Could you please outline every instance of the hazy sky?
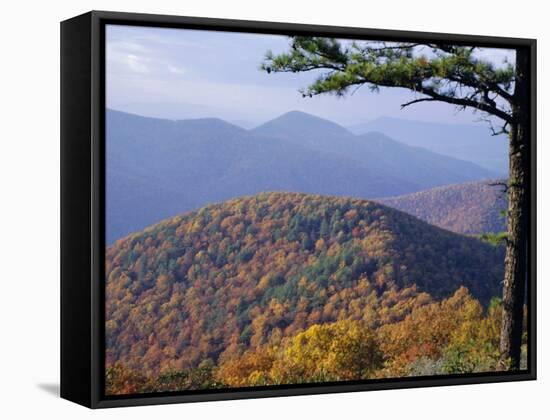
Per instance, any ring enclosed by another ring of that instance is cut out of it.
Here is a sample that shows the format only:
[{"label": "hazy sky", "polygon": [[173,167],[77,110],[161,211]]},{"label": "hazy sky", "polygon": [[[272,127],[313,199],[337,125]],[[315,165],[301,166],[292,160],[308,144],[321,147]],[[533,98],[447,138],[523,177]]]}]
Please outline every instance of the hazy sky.
[{"label": "hazy sky", "polygon": [[[298,90],[314,80],[315,74],[267,74],[258,69],[268,49],[276,53],[288,50],[289,38],[284,36],[108,25],[106,30],[107,48],[106,78],[107,90],[107,107],[143,115],[175,119],[217,117],[230,121],[245,121],[258,124],[291,110],[301,110],[346,125],[360,123],[383,116],[453,123],[470,123],[480,118],[470,112],[457,112],[453,106],[440,103],[419,104],[400,110],[400,104],[413,98],[413,93],[403,89],[384,89],[374,94],[364,86],[353,95],[342,98],[326,95],[303,99]],[[513,52],[508,50],[484,49],[482,55],[499,64],[506,58],[513,61]]]}]

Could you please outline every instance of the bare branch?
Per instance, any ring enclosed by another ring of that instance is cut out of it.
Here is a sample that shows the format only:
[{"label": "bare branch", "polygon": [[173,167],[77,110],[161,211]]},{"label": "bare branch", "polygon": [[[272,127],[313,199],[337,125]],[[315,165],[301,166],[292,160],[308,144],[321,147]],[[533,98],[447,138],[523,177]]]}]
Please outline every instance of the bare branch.
[{"label": "bare branch", "polygon": [[404,103],[400,105],[401,109],[402,109],[408,106],[421,102],[435,102],[439,100],[432,98],[420,98],[418,99],[412,100],[408,102]]},{"label": "bare branch", "polygon": [[509,132],[508,126],[511,125],[507,121],[502,125],[498,128],[495,128],[493,121],[489,118],[479,118],[478,121],[482,121],[487,123],[489,124],[489,128],[492,136],[497,136],[502,134],[509,135],[510,131]]},{"label": "bare branch", "polygon": [[467,97],[457,98],[444,95],[436,92],[432,89],[423,87],[421,84],[417,89],[418,92],[423,93],[437,100],[461,106],[475,108],[496,116],[508,123],[512,123],[514,119],[511,114],[496,107],[474,100],[471,95]]},{"label": "bare branch", "polygon": [[510,131],[506,128],[509,124],[508,122],[504,122],[506,123],[502,125],[500,129],[496,130],[495,129],[491,121],[490,124],[490,128],[492,135],[493,136],[497,136],[503,134],[509,135]]},{"label": "bare branch", "polygon": [[503,192],[506,193],[508,192],[509,186],[508,188],[508,183],[503,181],[496,181],[498,182],[492,182],[487,184],[490,186],[498,186],[503,188]]},{"label": "bare branch", "polygon": [[405,44],[387,46],[387,43],[383,43],[383,47],[376,48],[374,47],[359,48],[357,49],[363,53],[367,52],[365,51],[372,52],[380,52],[388,50],[398,50],[409,49],[414,48],[418,46],[425,46],[426,44],[419,43]]},{"label": "bare branch", "polygon": [[509,190],[509,186],[507,182],[505,181],[499,181],[495,182],[492,182],[488,183],[488,186],[494,186],[503,188],[499,191],[498,199],[502,198],[507,199],[507,195]]}]

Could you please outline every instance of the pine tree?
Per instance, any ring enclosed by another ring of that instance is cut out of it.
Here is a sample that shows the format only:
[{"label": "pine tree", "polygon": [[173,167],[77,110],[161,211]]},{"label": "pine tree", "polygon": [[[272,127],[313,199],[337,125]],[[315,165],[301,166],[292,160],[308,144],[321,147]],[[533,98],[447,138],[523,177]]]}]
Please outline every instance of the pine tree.
[{"label": "pine tree", "polygon": [[[381,87],[409,89],[417,94],[415,98],[403,104],[402,108],[421,102],[445,102],[456,106],[461,110],[469,108],[481,113],[495,134],[507,133],[509,141],[508,217],[503,297],[503,317],[500,349],[502,366],[509,364],[511,369],[519,369],[521,346],[523,305],[525,300],[525,278],[527,258],[528,222],[528,177],[527,170],[531,144],[529,97],[529,47],[516,48],[515,64],[506,63],[499,67],[481,57],[476,47],[434,43],[343,42],[334,39],[318,37],[291,36],[290,51],[277,55],[268,52],[262,66],[267,73],[286,72],[293,73],[315,71],[318,77],[306,88],[301,91],[304,98],[327,93],[342,96],[362,86],[366,86],[376,93]],[[495,120],[499,121],[497,129],[492,125]]]}]

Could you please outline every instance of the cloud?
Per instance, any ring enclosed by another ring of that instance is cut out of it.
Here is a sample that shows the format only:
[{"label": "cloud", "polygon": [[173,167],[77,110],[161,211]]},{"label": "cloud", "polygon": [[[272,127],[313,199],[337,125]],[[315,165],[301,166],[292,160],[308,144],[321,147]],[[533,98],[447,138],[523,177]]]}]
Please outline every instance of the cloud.
[{"label": "cloud", "polygon": [[[135,79],[141,77],[144,81],[148,78],[163,78],[170,74],[181,75],[185,73],[184,67],[177,60],[177,56],[166,52],[166,48],[160,49],[157,44],[162,44],[162,37],[158,36],[152,38],[137,36],[124,36],[124,31],[134,34],[130,27],[122,27],[123,29],[118,27],[113,31],[110,27],[107,33],[107,75],[114,75],[118,74]],[[164,44],[168,45],[168,40],[164,40]]]},{"label": "cloud", "polygon": [[129,54],[125,56],[125,61],[129,68],[133,71],[137,73],[142,73],[146,74],[151,72],[150,71],[146,63],[148,60],[147,58],[141,57],[134,54]]},{"label": "cloud", "polygon": [[180,67],[172,65],[168,65],[168,69],[170,73],[176,74],[180,74],[180,75],[185,73],[185,71],[183,67]]},{"label": "cloud", "polygon": [[[143,114],[148,115],[147,106],[149,102],[150,115],[163,116],[158,114],[158,104],[174,105],[174,109],[182,109],[177,118],[216,117],[231,119],[263,120],[293,109],[305,111],[346,124],[356,123],[386,115],[403,118],[452,122],[472,122],[476,117],[470,111],[457,113],[455,107],[445,104],[422,104],[402,110],[399,105],[411,99],[412,93],[401,89],[381,89],[380,94],[373,94],[367,89],[361,89],[354,95],[341,99],[326,95],[305,99],[297,91],[312,82],[317,75],[313,72],[298,74],[267,74],[258,68],[267,50],[272,50],[276,53],[284,51],[288,48],[288,38],[283,36],[176,29],[108,25],[107,30],[107,106],[126,104],[138,104]],[[508,50],[479,50],[483,58],[501,61],[512,53]],[[187,104],[195,104],[198,110],[190,112]]]}]

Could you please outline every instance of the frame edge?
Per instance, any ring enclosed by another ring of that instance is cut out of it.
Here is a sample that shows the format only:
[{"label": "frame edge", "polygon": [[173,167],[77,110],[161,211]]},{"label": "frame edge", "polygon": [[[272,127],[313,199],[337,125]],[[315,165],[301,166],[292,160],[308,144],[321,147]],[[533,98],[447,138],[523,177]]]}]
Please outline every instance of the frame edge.
[{"label": "frame edge", "polygon": [[91,77],[91,66],[92,56],[90,48],[91,35],[90,31],[91,13],[87,13],[71,19],[61,22],[60,99],[61,224],[61,332],[60,397],[88,407],[92,405],[91,395],[92,389],[91,377],[92,371],[91,361],[93,348],[91,317],[94,310],[92,306],[90,296],[92,289],[90,282],[92,263],[90,256],[91,250],[91,236],[92,229],[90,215],[91,202],[90,187],[90,132],[92,124],[90,111]]},{"label": "frame edge", "polygon": [[[73,311],[62,311],[62,352],[61,397],[92,408],[100,408],[159,404],[289,396],[454,385],[536,380],[536,231],[536,39],[512,38],[389,30],[238,20],[95,11],[62,22],[62,99],[61,112],[62,182],[62,307],[64,293],[80,302],[78,313],[83,323],[70,320]],[[530,264],[531,310],[529,370],[496,377],[487,375],[475,377],[449,378],[416,378],[410,381],[364,384],[330,384],[299,388],[241,390],[219,393],[161,396],[134,396],[130,398],[106,399],[102,398],[99,346],[101,342],[101,311],[99,305],[101,298],[98,288],[101,282],[98,254],[102,252],[102,237],[100,232],[102,205],[100,193],[102,162],[100,158],[103,125],[102,110],[104,81],[101,77],[99,54],[102,48],[101,25],[108,21],[121,21],[129,24],[143,22],[153,26],[179,26],[216,27],[220,30],[251,32],[291,31],[301,33],[316,32],[345,34],[350,37],[369,35],[384,38],[396,38],[447,39],[453,42],[460,38],[462,43],[483,40],[483,46],[501,46],[508,44],[529,48],[531,52],[532,113],[531,188],[531,257]],[[66,230],[82,230],[83,221],[74,215],[68,216],[68,208],[74,211],[71,200],[78,201],[70,192],[77,181],[87,191],[87,235],[72,243]],[[76,341],[81,348],[82,340],[88,343],[89,355],[78,354],[83,360],[78,365],[87,363],[88,373],[74,381],[68,373],[66,359],[76,357],[74,352],[75,343],[68,343],[66,325],[80,328]],[[69,41],[74,44],[79,42],[88,55],[86,65],[64,51],[63,45],[68,43],[63,28],[68,32],[75,25],[86,27],[87,36]],[[76,69],[87,73],[81,94],[65,92],[69,83],[64,81],[64,70],[69,74]],[[84,127],[88,131],[78,137],[79,147],[88,152],[87,159],[72,154],[67,141]],[[66,271],[78,270],[78,293],[87,292],[87,297],[83,300],[68,284],[69,278]],[[68,165],[79,166],[79,173],[84,173],[83,166],[90,170],[80,179],[67,182]],[[71,253],[72,244],[91,246],[91,249]],[[82,258],[86,252],[90,260],[80,265],[70,260]],[[68,105],[71,101],[78,102],[77,107]],[[74,59],[71,65],[63,66],[64,59],[67,63]],[[66,162],[74,158],[79,164]]]}]

